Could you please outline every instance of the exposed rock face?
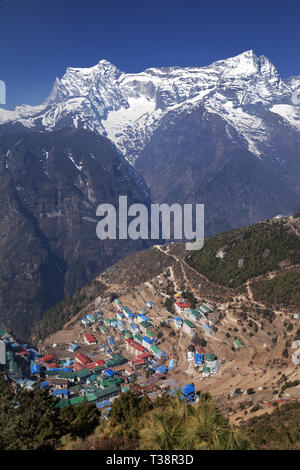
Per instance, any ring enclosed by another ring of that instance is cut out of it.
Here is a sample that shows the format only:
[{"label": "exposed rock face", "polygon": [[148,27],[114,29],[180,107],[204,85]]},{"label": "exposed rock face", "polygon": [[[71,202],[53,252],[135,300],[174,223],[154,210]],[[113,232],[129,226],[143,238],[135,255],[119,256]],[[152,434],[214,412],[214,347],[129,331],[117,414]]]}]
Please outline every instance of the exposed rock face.
[{"label": "exposed rock face", "polygon": [[223,259],[226,255],[226,250],[229,248],[228,245],[223,245],[225,246],[220,247],[217,252],[216,254],[216,258],[218,258]]},{"label": "exposed rock face", "polygon": [[239,259],[237,265],[239,269],[242,269],[243,268],[245,263],[245,259]]}]

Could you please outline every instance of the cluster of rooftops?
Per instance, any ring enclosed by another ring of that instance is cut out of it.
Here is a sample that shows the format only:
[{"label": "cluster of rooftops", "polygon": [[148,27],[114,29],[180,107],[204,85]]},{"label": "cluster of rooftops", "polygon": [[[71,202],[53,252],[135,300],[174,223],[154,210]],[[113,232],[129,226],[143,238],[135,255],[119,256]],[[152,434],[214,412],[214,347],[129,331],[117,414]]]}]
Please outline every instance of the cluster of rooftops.
[{"label": "cluster of rooftops", "polygon": [[[101,309],[89,314],[80,320],[85,329],[81,343],[77,340],[66,346],[66,350],[72,354],[72,358],[59,359],[53,354],[42,354],[26,345],[19,345],[6,331],[0,331],[0,367],[4,343],[7,350],[4,355],[7,360],[9,377],[23,387],[31,388],[38,383],[41,388],[46,388],[58,399],[57,407],[76,405],[85,400],[108,412],[112,402],[119,394],[131,388],[142,393],[151,393],[164,389],[166,374],[178,366],[176,356],[169,357],[158,345],[158,340],[154,332],[155,329],[148,315],[148,310],[156,307],[152,301],[146,301],[146,309],[138,309],[134,314],[128,306],[123,306],[118,298],[113,300],[116,310],[115,318],[105,318]],[[193,336],[200,322],[203,327],[211,328],[210,319],[214,309],[202,303],[196,310],[179,294],[175,294],[174,303],[177,315],[172,318],[175,329],[182,329],[188,335]],[[216,373],[219,368],[219,362],[214,354],[207,354],[197,344],[194,351],[188,351],[188,360],[193,360],[195,368],[202,366],[202,377],[207,377]],[[181,388],[183,398],[192,401],[196,398],[193,384]],[[93,360],[94,354],[83,353],[80,349],[82,345],[95,347],[102,355],[101,359]],[[135,382],[140,370],[148,371],[148,379]],[[120,345],[125,348],[131,359],[122,355],[119,351]],[[239,340],[235,340],[235,348],[244,347]],[[103,343],[99,341],[99,332],[103,339]],[[24,367],[19,364],[22,358]]]}]

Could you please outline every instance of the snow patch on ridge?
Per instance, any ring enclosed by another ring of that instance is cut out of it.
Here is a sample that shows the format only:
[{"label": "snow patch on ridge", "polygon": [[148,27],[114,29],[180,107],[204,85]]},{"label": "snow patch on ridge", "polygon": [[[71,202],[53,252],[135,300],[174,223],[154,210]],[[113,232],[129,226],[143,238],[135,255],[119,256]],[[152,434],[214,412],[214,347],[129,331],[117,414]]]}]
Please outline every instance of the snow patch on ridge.
[{"label": "snow patch on ridge", "polygon": [[278,105],[271,106],[270,111],[277,114],[282,117],[285,121],[294,127],[298,130],[300,130],[300,107],[298,106],[291,105],[287,104],[278,104]]}]

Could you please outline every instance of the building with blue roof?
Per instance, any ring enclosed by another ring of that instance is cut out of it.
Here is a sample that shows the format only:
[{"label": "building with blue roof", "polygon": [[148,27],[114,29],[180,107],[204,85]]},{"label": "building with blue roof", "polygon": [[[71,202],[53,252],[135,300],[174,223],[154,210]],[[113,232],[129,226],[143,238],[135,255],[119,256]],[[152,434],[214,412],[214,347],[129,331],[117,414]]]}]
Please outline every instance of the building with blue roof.
[{"label": "building with blue roof", "polygon": [[74,344],[69,345],[66,349],[71,352],[75,352],[79,347],[79,345],[72,343]]},{"label": "building with blue roof", "polygon": [[139,323],[144,322],[142,321],[148,322],[148,318],[144,315],[142,314],[138,314],[138,321]]},{"label": "building with blue roof", "polygon": [[28,351],[30,353],[30,357],[32,357],[36,358],[40,356],[40,353],[34,349],[33,348],[29,348]]},{"label": "building with blue roof", "polygon": [[142,345],[149,351],[151,349],[152,341],[148,336],[144,336],[142,339]]},{"label": "building with blue roof", "polygon": [[49,386],[49,383],[45,381],[43,382],[41,382],[40,385],[40,389],[41,389],[45,388]]},{"label": "building with blue roof", "polygon": [[40,374],[41,370],[41,368],[39,364],[32,363],[30,366],[30,372],[32,375],[36,374]]},{"label": "building with blue roof", "polygon": [[69,390],[67,389],[55,389],[52,394],[53,394],[53,396],[69,397]]},{"label": "building with blue roof", "polygon": [[25,378],[21,379],[18,379],[14,381],[23,388],[27,389],[32,390],[34,385],[36,384],[36,381]]},{"label": "building with blue roof", "polygon": [[[193,384],[188,384],[180,388],[180,399],[183,401],[193,402],[195,398],[195,389]],[[170,390],[170,392],[167,392],[171,395],[173,395],[175,394],[175,390]]]},{"label": "building with blue roof", "polygon": [[195,363],[196,365],[200,365],[204,363],[204,354],[198,353],[196,353],[195,356]]},{"label": "building with blue roof", "polygon": [[174,317],[173,322],[174,322],[174,326],[178,329],[180,329],[182,327],[183,321],[181,317]]},{"label": "building with blue roof", "polygon": [[195,389],[194,384],[191,383],[186,385],[181,388],[181,392],[185,399],[186,398],[188,400],[193,400],[195,396]]},{"label": "building with blue roof", "polygon": [[88,319],[87,318],[83,318],[82,317],[81,322],[85,327],[89,326],[90,323]]},{"label": "building with blue roof", "polygon": [[111,405],[111,402],[108,400],[103,400],[105,401],[98,402],[97,401],[96,406],[98,409],[102,409],[108,407],[112,406]]},{"label": "building with blue roof", "polygon": [[74,364],[74,361],[70,360],[71,359],[66,359],[65,361],[64,359],[63,365],[64,363],[64,367],[68,367]]},{"label": "building with blue roof", "polygon": [[177,360],[175,358],[171,358],[173,359],[170,359],[168,368],[171,372],[177,365]]},{"label": "building with blue roof", "polygon": [[95,319],[93,315],[89,314],[87,314],[86,317],[89,321],[94,322],[94,318]]},{"label": "building with blue roof", "polygon": [[104,374],[105,375],[109,377],[113,377],[111,376],[115,375],[115,371],[111,369],[107,369],[103,372]]}]

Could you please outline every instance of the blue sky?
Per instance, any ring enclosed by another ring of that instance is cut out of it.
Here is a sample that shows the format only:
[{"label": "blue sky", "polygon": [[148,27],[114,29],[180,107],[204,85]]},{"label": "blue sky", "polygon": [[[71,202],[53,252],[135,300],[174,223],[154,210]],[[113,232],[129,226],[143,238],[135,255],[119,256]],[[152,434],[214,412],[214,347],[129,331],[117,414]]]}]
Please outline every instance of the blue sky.
[{"label": "blue sky", "polygon": [[84,67],[95,65],[100,59],[107,59],[126,72],[138,72],[152,66],[200,66],[207,65],[216,60],[229,57],[252,48],[258,55],[264,54],[274,63],[283,77],[300,74],[300,57],[299,53],[300,37],[300,5],[289,0],[279,4],[266,0],[247,2],[238,1],[164,0],[72,0],[0,0],[0,79],[5,81],[7,86],[7,108],[19,104],[40,104],[49,94],[56,76],[62,76],[67,66]]}]

